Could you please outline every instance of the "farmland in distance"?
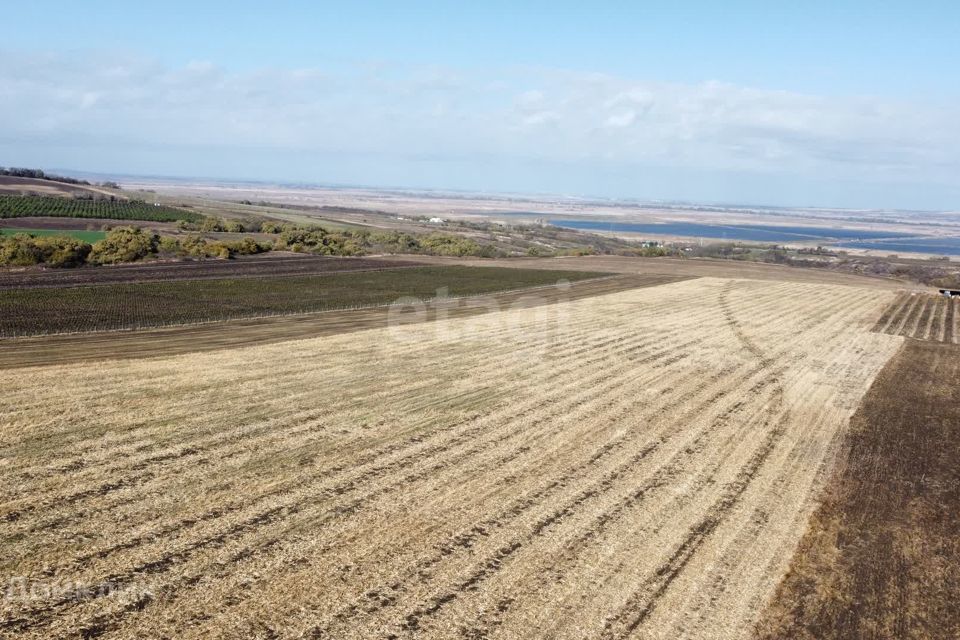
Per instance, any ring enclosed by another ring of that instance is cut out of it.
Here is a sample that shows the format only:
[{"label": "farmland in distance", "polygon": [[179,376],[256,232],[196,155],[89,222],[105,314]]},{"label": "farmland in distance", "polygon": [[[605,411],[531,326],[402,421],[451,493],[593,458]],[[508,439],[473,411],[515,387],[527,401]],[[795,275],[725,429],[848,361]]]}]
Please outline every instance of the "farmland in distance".
[{"label": "farmland in distance", "polygon": [[404,296],[427,300],[441,294],[452,297],[484,294],[513,289],[552,285],[562,280],[575,281],[609,275],[595,272],[456,266],[429,266],[401,268],[394,264],[392,269],[328,273],[316,275],[128,283],[77,287],[39,287],[6,289],[0,296],[0,337],[142,328],[232,319],[304,313],[389,304]]},{"label": "farmland in distance", "polygon": [[0,194],[0,218],[49,217],[112,219],[167,222],[181,220],[197,223],[203,219],[202,214],[167,206],[158,206],[144,202],[121,199],[74,199],[55,196],[25,196]]}]

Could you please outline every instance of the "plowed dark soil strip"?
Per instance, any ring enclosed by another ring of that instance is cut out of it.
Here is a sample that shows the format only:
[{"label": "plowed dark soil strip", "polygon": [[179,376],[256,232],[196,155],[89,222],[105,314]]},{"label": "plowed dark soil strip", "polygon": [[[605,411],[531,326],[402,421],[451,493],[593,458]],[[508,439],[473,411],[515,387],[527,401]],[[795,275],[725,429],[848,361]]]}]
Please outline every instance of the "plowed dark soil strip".
[{"label": "plowed dark soil strip", "polygon": [[873,328],[873,331],[923,340],[950,343],[955,342],[955,332],[956,301],[929,294],[908,294],[904,293],[887,308]]},{"label": "plowed dark soil strip", "polygon": [[845,463],[828,484],[822,506],[815,512],[786,577],[757,629],[759,639],[960,638],[960,522],[960,347],[953,345],[908,340],[877,378],[851,422]]},{"label": "plowed dark soil strip", "polygon": [[[0,340],[0,369],[112,359],[137,359],[271,343],[386,327],[390,318],[390,306],[290,316],[236,320],[205,324],[125,332],[97,332]],[[456,301],[453,307],[445,309],[446,317],[467,317],[489,312],[491,299],[503,310],[524,299],[533,305],[572,300],[636,288],[654,286],[690,279],[686,277],[658,275],[626,275],[574,283],[568,288],[542,288],[493,294],[479,300],[468,298]],[[428,321],[437,319],[438,307],[430,304],[421,320]]]},{"label": "plowed dark soil strip", "polygon": [[243,257],[232,260],[210,260],[179,262],[161,262],[149,264],[133,264],[104,267],[87,267],[71,269],[0,271],[0,290],[19,288],[43,288],[73,286],[91,286],[115,283],[131,283],[164,281],[297,275],[317,275],[355,271],[402,268],[422,265],[414,260],[381,260],[373,258],[318,256],[305,256],[261,256]]},{"label": "plowed dark soil strip", "polygon": [[946,314],[946,310],[949,300],[944,297],[940,297],[937,301],[930,328],[929,339],[936,341],[943,342],[943,333],[944,319]]},{"label": "plowed dark soil strip", "polygon": [[886,308],[872,329],[874,332],[887,333],[891,326],[909,304],[911,300],[910,296],[902,293],[892,302]]},{"label": "plowed dark soil strip", "polygon": [[901,294],[908,297],[908,301],[901,310],[897,311],[886,332],[895,335],[899,335],[908,324],[913,312],[917,305],[919,299],[916,295]]},{"label": "plowed dark soil strip", "polygon": [[949,343],[956,343],[956,336],[954,332],[954,328],[956,323],[956,311],[957,303],[952,299],[948,300],[945,324],[944,342]]},{"label": "plowed dark soil strip", "polygon": [[901,334],[905,337],[911,337],[919,339],[923,339],[922,330],[928,314],[928,309],[930,302],[927,296],[922,296],[917,305],[911,314]]}]

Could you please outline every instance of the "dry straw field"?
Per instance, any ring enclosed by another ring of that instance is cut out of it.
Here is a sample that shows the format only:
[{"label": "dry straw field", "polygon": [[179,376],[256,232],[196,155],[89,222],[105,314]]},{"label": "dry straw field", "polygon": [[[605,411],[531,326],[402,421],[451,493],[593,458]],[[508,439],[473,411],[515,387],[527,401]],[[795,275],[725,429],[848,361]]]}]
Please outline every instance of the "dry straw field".
[{"label": "dry straw field", "polygon": [[904,338],[870,331],[895,293],[808,283],[701,278],[532,308],[302,340],[145,360],[120,360],[0,371],[2,563],[10,584],[0,612],[1,632],[8,637],[211,638],[746,638],[784,573],[833,462],[847,422],[875,376]]}]

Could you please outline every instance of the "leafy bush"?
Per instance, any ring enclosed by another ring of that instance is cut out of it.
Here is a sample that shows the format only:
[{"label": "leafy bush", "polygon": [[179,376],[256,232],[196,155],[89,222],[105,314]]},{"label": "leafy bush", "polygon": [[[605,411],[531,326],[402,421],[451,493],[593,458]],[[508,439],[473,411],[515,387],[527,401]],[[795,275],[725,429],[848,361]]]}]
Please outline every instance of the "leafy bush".
[{"label": "leafy bush", "polygon": [[149,233],[137,227],[118,227],[109,231],[106,238],[97,242],[93,246],[88,259],[95,264],[112,264],[136,261],[158,251],[159,237],[155,234]]},{"label": "leafy bush", "polygon": [[297,252],[308,252],[323,255],[351,256],[364,254],[364,244],[362,239],[350,232],[332,233],[321,227],[314,227],[306,228],[285,226],[282,231],[278,240],[278,246]]},{"label": "leafy bush", "polygon": [[283,230],[283,226],[278,223],[268,222],[262,222],[260,225],[260,231],[264,233],[274,234],[279,233]]},{"label": "leafy bush", "polygon": [[36,245],[35,238],[27,234],[16,234],[8,237],[0,237],[0,261],[3,265],[18,266],[27,266],[42,263],[42,253]]},{"label": "leafy bush", "polygon": [[44,263],[53,267],[75,267],[84,264],[92,250],[91,245],[78,239],[62,236],[49,236],[35,239],[44,254]]},{"label": "leafy bush", "polygon": [[406,233],[394,231],[385,233],[376,233],[369,235],[368,241],[382,252],[387,253],[417,253],[423,250],[419,241],[414,235]]},{"label": "leafy bush", "polygon": [[223,230],[223,221],[214,217],[206,217],[200,222],[199,230],[205,232],[217,232]]},{"label": "leafy bush", "polygon": [[223,243],[229,250],[231,254],[242,255],[252,255],[261,253],[270,250],[269,245],[264,245],[257,242],[251,238],[246,238],[235,242]]},{"label": "leafy bush", "polygon": [[421,239],[420,243],[426,253],[443,256],[483,256],[494,248],[486,249],[471,239],[460,236],[432,233]]},{"label": "leafy bush", "polygon": [[87,243],[77,239],[66,236],[48,236],[34,237],[28,234],[17,234],[7,238],[0,237],[0,264],[11,266],[27,266],[39,264],[44,264],[55,267],[70,267],[82,265],[91,251],[91,246]]},{"label": "leafy bush", "polygon": [[216,258],[231,258],[237,255],[251,255],[269,251],[271,246],[257,242],[251,238],[245,238],[237,242],[209,241],[198,235],[192,235],[180,240],[167,236],[161,237],[159,243],[160,252],[183,256],[205,258],[209,257]]},{"label": "leafy bush", "polygon": [[175,238],[170,236],[161,236],[158,243],[158,252],[166,254],[179,254],[181,250],[179,241]]}]

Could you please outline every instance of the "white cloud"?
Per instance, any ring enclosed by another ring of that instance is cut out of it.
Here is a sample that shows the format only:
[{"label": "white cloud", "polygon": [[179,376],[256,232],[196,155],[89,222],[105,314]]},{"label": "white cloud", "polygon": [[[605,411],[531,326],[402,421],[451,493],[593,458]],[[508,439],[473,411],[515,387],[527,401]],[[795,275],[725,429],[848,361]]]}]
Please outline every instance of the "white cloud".
[{"label": "white cloud", "polygon": [[611,76],[538,69],[511,69],[481,72],[436,67],[412,69],[383,64],[323,69],[307,68],[230,71],[210,61],[193,61],[181,67],[166,67],[152,60],[93,54],[72,57],[0,52],[0,142],[55,146],[94,139],[123,148],[208,147],[332,153],[344,151],[404,157],[537,159],[547,162],[687,168],[696,170],[741,171],[830,179],[930,181],[960,187],[960,137],[956,109],[863,97],[815,96],[711,82],[694,85],[653,83]]},{"label": "white cloud", "polygon": [[561,118],[559,114],[553,111],[547,110],[541,110],[529,113],[523,117],[522,122],[524,125],[533,126],[537,126],[547,124],[551,124],[559,122]]},{"label": "white cloud", "polygon": [[607,117],[605,123],[607,127],[621,128],[631,126],[636,120],[637,114],[634,110],[631,109],[615,113],[614,113]]}]

